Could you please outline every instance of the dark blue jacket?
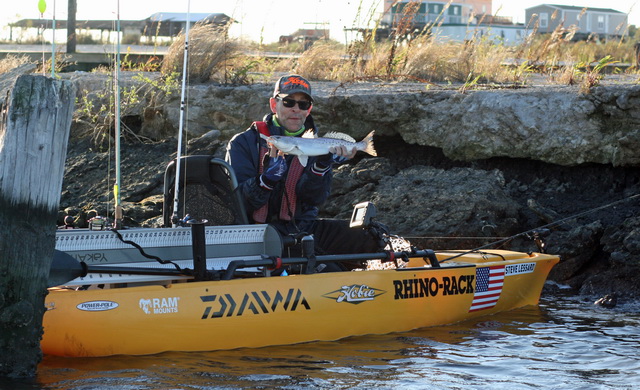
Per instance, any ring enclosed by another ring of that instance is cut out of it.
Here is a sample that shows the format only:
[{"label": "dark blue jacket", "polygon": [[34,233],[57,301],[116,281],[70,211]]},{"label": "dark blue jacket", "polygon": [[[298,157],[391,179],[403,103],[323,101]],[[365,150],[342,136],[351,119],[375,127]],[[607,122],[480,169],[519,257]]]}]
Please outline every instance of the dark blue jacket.
[{"label": "dark blue jacket", "polygon": [[[278,225],[280,232],[293,233],[307,230],[312,223],[318,216],[318,207],[325,202],[330,193],[332,174],[331,169],[322,176],[314,174],[311,170],[316,158],[311,156],[296,186],[297,199],[295,216],[291,222],[280,221],[278,217],[284,191],[285,179],[277,183],[272,191],[259,186],[259,155],[260,145],[266,146],[266,141],[259,137],[258,129],[253,125],[249,129],[234,136],[227,146],[226,160],[233,167],[239,183],[239,190],[245,202],[249,220],[253,222],[252,213],[267,203],[269,204],[267,219],[267,223]],[[272,113],[265,116],[264,120],[267,124],[271,135],[284,135],[284,129],[273,124]],[[318,133],[310,114],[305,123],[305,129],[313,128],[315,133]],[[287,155],[286,160],[289,165],[295,156]]]}]

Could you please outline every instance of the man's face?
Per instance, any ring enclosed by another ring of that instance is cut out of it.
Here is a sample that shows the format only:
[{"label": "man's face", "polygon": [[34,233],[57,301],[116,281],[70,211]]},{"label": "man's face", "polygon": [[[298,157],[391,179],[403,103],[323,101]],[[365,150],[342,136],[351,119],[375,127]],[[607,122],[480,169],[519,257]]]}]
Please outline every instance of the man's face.
[{"label": "man's face", "polygon": [[[289,131],[294,132],[302,128],[307,117],[310,113],[312,106],[305,110],[300,109],[298,102],[292,107],[286,107],[283,103],[283,98],[272,98],[271,97],[270,102],[271,111],[275,114],[279,124]],[[303,93],[295,93],[284,98],[288,101],[292,100],[299,101],[309,102],[309,99],[307,95]]]}]

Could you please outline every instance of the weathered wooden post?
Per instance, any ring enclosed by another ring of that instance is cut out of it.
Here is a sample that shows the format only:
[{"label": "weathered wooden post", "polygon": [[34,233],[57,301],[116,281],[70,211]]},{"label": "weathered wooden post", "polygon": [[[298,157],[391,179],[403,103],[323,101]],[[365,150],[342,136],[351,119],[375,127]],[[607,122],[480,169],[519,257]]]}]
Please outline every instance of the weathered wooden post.
[{"label": "weathered wooden post", "polygon": [[[42,355],[40,348],[47,280],[55,243],[56,217],[60,198],[69,133],[75,98],[75,87],[69,82],[31,74],[19,76],[7,91],[0,90],[0,376],[14,378],[34,376]],[[1,87],[7,80],[0,80]]]}]

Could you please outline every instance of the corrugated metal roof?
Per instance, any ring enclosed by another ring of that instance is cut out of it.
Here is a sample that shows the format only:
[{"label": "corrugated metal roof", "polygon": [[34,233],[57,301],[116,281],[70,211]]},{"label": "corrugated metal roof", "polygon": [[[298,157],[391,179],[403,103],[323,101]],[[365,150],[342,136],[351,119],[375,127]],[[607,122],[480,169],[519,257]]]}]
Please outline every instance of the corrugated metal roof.
[{"label": "corrugated metal roof", "polygon": [[[158,12],[143,20],[119,20],[121,29],[128,28],[136,28],[143,29],[147,23],[165,22],[182,23],[186,22],[187,18],[187,13],[180,13]],[[230,22],[235,23],[236,21],[232,19],[224,13],[190,13],[189,18],[192,23],[201,21],[206,23],[219,24],[225,25]],[[76,27],[79,29],[116,30],[116,20],[76,20]],[[51,19],[24,19],[8,24],[12,27],[33,28],[43,26],[50,28],[52,23]],[[56,27],[59,29],[67,29],[67,20],[56,20]]]},{"label": "corrugated metal roof", "polygon": [[[146,20],[157,22],[161,21],[182,22],[187,22],[187,13],[163,12],[157,12],[148,17]],[[189,21],[193,23],[204,20],[213,21],[218,21],[222,19],[230,20],[230,18],[226,15],[222,13],[189,13]]]},{"label": "corrugated metal roof", "polygon": [[[112,30],[116,29],[116,20],[76,20],[76,28],[81,29]],[[10,24],[8,25],[12,27],[33,28],[43,26],[47,28],[51,28],[53,22],[49,19],[22,19]],[[131,20],[120,20],[120,26],[122,29],[127,28],[143,28],[145,24],[145,21]],[[56,20],[56,29],[67,29],[67,20]]]}]

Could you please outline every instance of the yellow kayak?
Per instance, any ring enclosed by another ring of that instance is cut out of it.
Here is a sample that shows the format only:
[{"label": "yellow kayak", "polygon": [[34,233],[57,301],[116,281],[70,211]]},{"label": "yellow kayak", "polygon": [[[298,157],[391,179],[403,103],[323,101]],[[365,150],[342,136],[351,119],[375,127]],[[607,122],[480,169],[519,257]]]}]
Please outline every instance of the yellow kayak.
[{"label": "yellow kayak", "polygon": [[420,257],[411,258],[404,268],[342,272],[235,278],[228,280],[198,281],[183,279],[108,284],[101,288],[78,289],[73,287],[56,287],[49,290],[43,322],[44,330],[41,346],[45,354],[74,357],[154,354],[166,351],[205,351],[289,344],[321,340],[330,341],[352,336],[408,331],[417,328],[448,324],[538,303],[542,288],[550,270],[559,260],[558,256],[536,253],[524,253],[499,250],[488,250],[460,255],[456,252],[434,252],[441,264],[432,264]]}]

